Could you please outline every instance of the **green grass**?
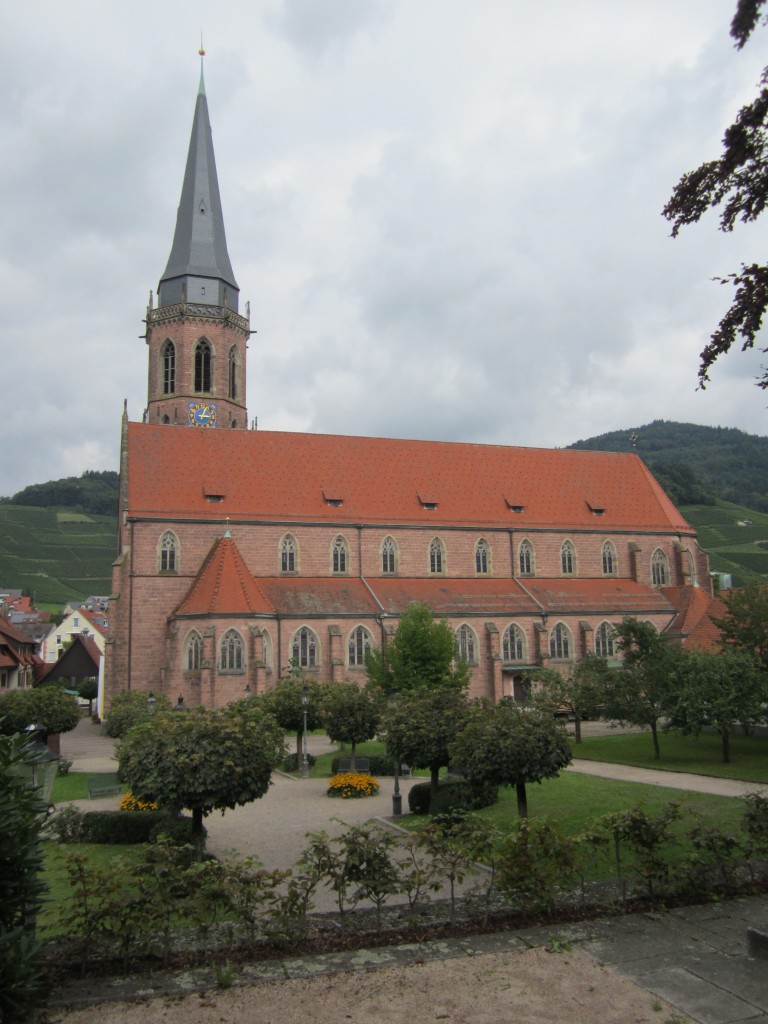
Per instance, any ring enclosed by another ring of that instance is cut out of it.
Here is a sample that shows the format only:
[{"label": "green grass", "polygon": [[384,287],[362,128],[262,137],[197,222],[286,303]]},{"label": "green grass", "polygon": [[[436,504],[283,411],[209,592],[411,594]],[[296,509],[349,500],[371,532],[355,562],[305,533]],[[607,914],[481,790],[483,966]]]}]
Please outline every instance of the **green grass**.
[{"label": "green grass", "polygon": [[64,933],[58,923],[58,908],[62,900],[69,898],[71,891],[66,872],[65,864],[70,854],[78,852],[85,854],[94,870],[105,868],[118,856],[132,861],[138,858],[140,847],[130,845],[60,844],[52,842],[43,842],[43,849],[45,866],[43,876],[48,887],[48,891],[43,909],[38,919],[38,929],[41,938],[49,938]]},{"label": "green grass", "polygon": [[111,775],[115,773],[87,773],[70,771],[66,774],[57,776],[54,783],[51,800],[55,804],[76,800],[84,800],[89,798],[86,784],[86,778],[96,778]]},{"label": "green grass", "polygon": [[660,735],[661,760],[654,760],[652,740],[649,732],[585,738],[581,744],[572,743],[573,758],[625,764],[647,768],[682,772],[764,783],[768,783],[768,737],[731,736],[731,763],[722,763],[721,741],[718,735],[702,734],[698,737],[685,736],[674,730]]}]

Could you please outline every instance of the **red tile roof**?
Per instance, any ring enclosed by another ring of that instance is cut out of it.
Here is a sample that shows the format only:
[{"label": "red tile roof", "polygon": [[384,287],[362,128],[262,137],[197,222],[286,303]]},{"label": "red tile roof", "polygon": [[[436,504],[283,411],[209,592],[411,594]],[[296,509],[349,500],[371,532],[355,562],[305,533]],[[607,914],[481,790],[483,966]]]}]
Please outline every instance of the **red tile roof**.
[{"label": "red tile roof", "polygon": [[[489,445],[314,434],[236,430],[206,430],[132,423],[128,425],[128,513],[132,516],[148,516],[262,520],[440,524],[455,523],[524,528],[576,528],[654,530],[694,533],[636,454],[506,447]],[[428,510],[420,500],[425,497],[437,507]],[[214,493],[223,500],[210,501],[205,493]],[[519,501],[523,511],[511,511]]]},{"label": "red tile roof", "polygon": [[663,591],[676,610],[676,615],[667,630],[669,634],[682,636],[682,646],[716,652],[721,650],[721,634],[711,617],[722,618],[727,610],[725,605],[718,597],[712,597],[699,587],[669,587]]},{"label": "red tile roof", "polygon": [[665,613],[672,617],[673,609],[666,597],[658,589],[626,579],[603,577],[594,579],[576,578],[543,579],[539,578],[526,579],[522,581],[531,594],[548,610],[582,614],[599,613],[636,617],[648,614]]},{"label": "red tile roof", "polygon": [[259,585],[251,575],[234,541],[228,535],[216,542],[187,594],[173,614],[178,615],[212,615],[272,613],[272,609]]}]

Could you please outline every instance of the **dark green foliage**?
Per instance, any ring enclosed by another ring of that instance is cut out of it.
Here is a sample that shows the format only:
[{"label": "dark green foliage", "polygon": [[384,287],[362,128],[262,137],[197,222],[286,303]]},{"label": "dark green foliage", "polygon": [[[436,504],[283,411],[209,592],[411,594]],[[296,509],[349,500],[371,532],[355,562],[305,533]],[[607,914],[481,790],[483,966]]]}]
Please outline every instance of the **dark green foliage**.
[{"label": "dark green foliage", "polygon": [[192,842],[192,818],[154,811],[78,811],[70,806],[57,813],[48,830],[62,843],[90,843],[104,845],[129,845],[154,842],[162,835],[167,835],[177,846]]},{"label": "dark green foliage", "polygon": [[304,721],[304,709],[303,696],[307,695],[306,714],[307,731],[311,731],[320,727],[321,723],[323,688],[314,679],[303,678],[299,669],[294,666],[289,676],[278,681],[274,688],[259,698],[262,709],[272,716],[286,732],[290,731],[296,733],[296,751],[301,753]]},{"label": "dark green foliage", "polygon": [[29,1020],[45,994],[39,946],[34,934],[34,919],[40,910],[45,887],[39,875],[42,865],[39,835],[47,813],[38,793],[17,770],[34,763],[37,757],[22,736],[0,735],[0,899],[0,1019],[6,1024],[20,1024]]},{"label": "dark green foliage", "polygon": [[285,754],[282,730],[276,721],[251,702],[243,701],[223,710],[208,712],[201,708],[185,713],[154,713],[150,720],[131,729],[119,748],[120,774],[138,800],[154,802],[176,813],[186,808],[192,811],[195,835],[202,840],[202,818],[215,809],[223,810],[247,803],[264,795],[271,783],[271,771],[280,764]]},{"label": "dark green foliage", "polygon": [[[301,770],[303,754],[294,752],[287,755],[283,761],[281,766],[281,770],[287,773],[291,773]],[[310,768],[316,762],[316,756],[307,753],[307,761]]]},{"label": "dark green foliage", "polygon": [[42,686],[30,689],[9,691],[2,699],[2,718],[0,718],[0,733],[7,735],[23,732],[30,725],[41,725],[48,735],[72,731],[81,719],[76,698],[66,694],[57,686]]},{"label": "dark green foliage", "polygon": [[440,768],[449,766],[451,762],[450,746],[467,714],[468,703],[464,690],[453,687],[437,687],[417,689],[398,695],[397,701],[391,703],[385,708],[381,724],[386,736],[387,751],[394,758],[413,767],[430,769],[432,790],[436,793]]},{"label": "dark green foliage", "polygon": [[741,589],[723,593],[722,599],[726,606],[726,614],[721,618],[713,620],[720,630],[725,647],[748,653],[756,653],[761,659],[765,668],[768,669],[768,587],[751,582]]},{"label": "dark green foliage", "polygon": [[467,664],[456,657],[456,641],[450,626],[443,620],[435,621],[432,611],[427,604],[413,603],[401,617],[395,634],[381,651],[377,649],[371,651],[366,661],[366,669],[369,683],[386,698],[394,692],[402,693],[438,687],[443,688],[463,689],[467,685],[469,676]]},{"label": "dark green foliage", "polygon": [[[749,434],[738,429],[657,420],[647,424],[610,432],[568,445],[573,449],[600,451],[637,452],[653,472],[661,465],[659,481],[678,504],[710,504],[712,497],[768,512],[768,438]],[[700,486],[706,497],[696,498]],[[636,450],[629,439],[636,434]]]},{"label": "dark green foliage", "polygon": [[113,471],[86,471],[79,477],[69,477],[41,484],[30,485],[5,501],[10,504],[26,506],[65,508],[82,513],[116,516],[117,511],[119,480],[119,474]]},{"label": "dark green foliage", "polygon": [[514,785],[517,791],[518,811],[521,817],[527,816],[526,784],[554,777],[572,760],[567,734],[548,709],[535,706],[521,707],[510,698],[505,698],[496,705],[483,700],[473,702],[467,718],[449,747],[451,762],[471,784]]},{"label": "dark green foliage", "polygon": [[154,705],[148,705],[149,692],[143,691],[123,691],[118,693],[112,698],[105,721],[105,731],[108,736],[115,738],[121,738],[125,737],[129,729],[135,726],[149,721],[152,715],[164,715],[170,711],[172,706],[168,698],[162,694],[154,695],[155,701]]},{"label": "dark green foliage", "polygon": [[430,814],[441,814],[456,810],[470,811],[493,805],[498,799],[498,786],[487,782],[472,785],[467,780],[447,778],[440,781],[437,791],[433,797],[430,782],[417,783],[411,787],[408,796],[409,808],[413,814],[421,815]]},{"label": "dark green foliage", "polygon": [[322,699],[322,719],[327,733],[332,742],[350,743],[352,763],[354,767],[356,745],[373,738],[376,734],[380,716],[380,705],[370,690],[361,689],[355,681],[328,686],[325,690]]},{"label": "dark green foliage", "polygon": [[497,886],[507,900],[526,910],[549,912],[553,909],[557,895],[574,880],[577,868],[577,841],[562,835],[554,825],[546,821],[521,819],[516,830],[504,837],[500,844],[497,862]]}]

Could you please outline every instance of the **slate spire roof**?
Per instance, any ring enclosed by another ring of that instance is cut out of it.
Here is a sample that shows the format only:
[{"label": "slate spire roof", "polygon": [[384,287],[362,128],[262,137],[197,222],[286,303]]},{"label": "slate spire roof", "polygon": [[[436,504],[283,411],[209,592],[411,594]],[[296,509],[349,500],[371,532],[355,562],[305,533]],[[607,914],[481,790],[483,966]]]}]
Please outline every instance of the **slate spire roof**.
[{"label": "slate spire roof", "polygon": [[[158,295],[160,307],[187,300],[188,278],[208,279],[218,283],[219,288],[210,288],[204,303],[226,305],[237,311],[238,288],[228,254],[201,57],[201,72],[187,160],[171,253],[165,271],[160,280]],[[195,291],[192,287],[189,291],[190,302]],[[221,301],[222,294],[227,295],[227,301]]]}]

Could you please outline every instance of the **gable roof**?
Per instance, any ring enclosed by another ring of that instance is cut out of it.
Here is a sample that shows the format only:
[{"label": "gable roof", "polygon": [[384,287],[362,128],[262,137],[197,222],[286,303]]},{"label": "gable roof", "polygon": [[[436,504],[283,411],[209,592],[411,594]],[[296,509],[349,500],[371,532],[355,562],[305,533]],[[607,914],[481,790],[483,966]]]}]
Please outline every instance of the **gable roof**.
[{"label": "gable roof", "polygon": [[[128,466],[127,511],[129,518],[196,519],[292,522],[451,525],[527,530],[539,529],[642,530],[695,535],[636,453],[609,453],[333,435],[239,430],[202,430],[131,422],[127,426]],[[215,477],[215,502],[206,496]]]},{"label": "gable roof", "polygon": [[717,652],[721,650],[721,632],[712,619],[723,617],[727,610],[726,605],[717,597],[713,597],[699,587],[669,587],[662,590],[676,610],[675,617],[665,631],[669,634],[679,636],[684,647]]},{"label": "gable roof", "polygon": [[187,594],[172,615],[215,615],[272,613],[272,608],[255,579],[251,575],[234,541],[228,534],[216,542]]}]

